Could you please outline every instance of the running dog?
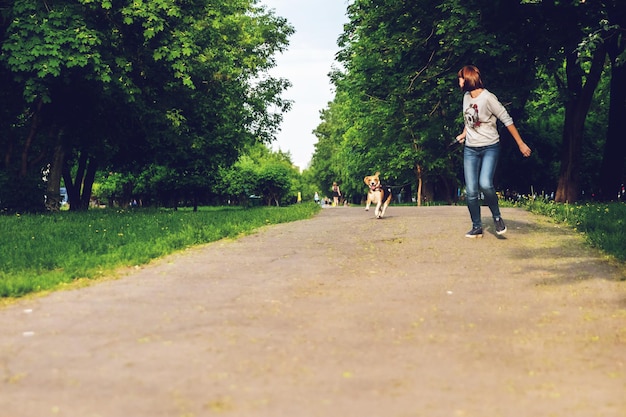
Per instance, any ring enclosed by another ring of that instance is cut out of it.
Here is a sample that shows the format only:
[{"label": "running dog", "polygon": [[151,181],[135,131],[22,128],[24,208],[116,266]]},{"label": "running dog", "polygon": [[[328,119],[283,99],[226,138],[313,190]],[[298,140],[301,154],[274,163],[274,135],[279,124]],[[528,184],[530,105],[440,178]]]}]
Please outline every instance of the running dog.
[{"label": "running dog", "polygon": [[376,205],[375,210],[375,215],[377,219],[382,219],[388,206],[391,201],[392,197],[391,189],[389,187],[385,187],[381,185],[379,177],[380,173],[376,172],[375,174],[364,178],[364,182],[369,188],[365,210],[369,212],[369,208],[372,203]]}]

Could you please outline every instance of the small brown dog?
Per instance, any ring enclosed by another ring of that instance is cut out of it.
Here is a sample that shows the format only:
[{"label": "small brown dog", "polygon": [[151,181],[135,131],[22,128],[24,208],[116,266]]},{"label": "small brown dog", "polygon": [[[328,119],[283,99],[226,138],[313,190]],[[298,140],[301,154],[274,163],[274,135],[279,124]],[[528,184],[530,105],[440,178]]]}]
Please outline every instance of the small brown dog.
[{"label": "small brown dog", "polygon": [[391,201],[392,197],[391,189],[381,185],[379,177],[380,173],[376,172],[375,174],[364,178],[364,182],[369,188],[365,210],[368,211],[371,204],[373,203],[376,205],[375,210],[375,215],[378,220],[383,217],[387,208]]}]

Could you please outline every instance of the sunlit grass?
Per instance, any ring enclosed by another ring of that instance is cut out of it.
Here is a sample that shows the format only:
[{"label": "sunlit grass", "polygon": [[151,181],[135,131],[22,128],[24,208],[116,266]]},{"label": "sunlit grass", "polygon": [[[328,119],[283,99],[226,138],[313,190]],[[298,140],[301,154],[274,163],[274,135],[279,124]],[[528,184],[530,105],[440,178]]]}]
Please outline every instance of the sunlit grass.
[{"label": "sunlit grass", "polygon": [[592,246],[600,249],[621,261],[626,261],[626,203],[597,203],[565,204],[537,199],[526,199],[520,204],[535,213],[547,216],[558,222],[563,223],[582,233]]},{"label": "sunlit grass", "polygon": [[51,289],[63,283],[69,283],[80,278],[95,278],[110,274],[117,268],[144,264],[154,259],[191,246],[250,233],[263,226],[309,218],[319,210],[319,206],[312,203],[281,207],[261,207],[249,209],[233,208],[202,208],[198,211],[146,209],[132,210],[92,210],[83,213],[63,212],[53,214],[0,216],[0,261],[2,266],[0,273],[0,297],[19,297],[29,293]]}]

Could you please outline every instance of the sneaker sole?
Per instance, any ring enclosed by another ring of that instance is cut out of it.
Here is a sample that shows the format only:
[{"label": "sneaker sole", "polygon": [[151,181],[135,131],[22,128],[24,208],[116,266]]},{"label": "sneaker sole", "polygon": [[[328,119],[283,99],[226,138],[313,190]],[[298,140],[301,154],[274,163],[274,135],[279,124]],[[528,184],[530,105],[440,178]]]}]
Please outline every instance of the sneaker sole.
[{"label": "sneaker sole", "polygon": [[481,234],[479,235],[465,235],[466,238],[481,238],[484,236]]},{"label": "sneaker sole", "polygon": [[507,228],[503,229],[505,230],[500,231],[496,231],[497,236],[498,235],[502,235],[506,233],[507,232]]}]

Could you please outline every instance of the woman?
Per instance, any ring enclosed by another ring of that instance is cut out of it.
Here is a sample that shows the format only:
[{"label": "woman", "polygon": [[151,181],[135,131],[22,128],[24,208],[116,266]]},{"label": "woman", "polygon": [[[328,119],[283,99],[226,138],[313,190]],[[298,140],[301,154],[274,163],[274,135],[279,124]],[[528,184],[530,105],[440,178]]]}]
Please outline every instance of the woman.
[{"label": "woman", "polygon": [[507,231],[506,225],[502,219],[493,180],[500,151],[500,140],[497,128],[497,120],[501,121],[508,130],[516,142],[523,156],[528,158],[531,154],[531,149],[525,144],[507,111],[494,94],[484,88],[479,69],[472,65],[465,65],[458,73],[458,82],[461,89],[464,93],[463,100],[463,112],[465,123],[464,131],[456,137],[457,141],[464,143],[464,171],[467,203],[472,223],[472,229],[464,235],[469,238],[480,238],[483,234],[480,208],[479,191],[483,191],[485,202],[491,211],[495,226],[496,234],[501,235]]},{"label": "woman", "polygon": [[341,193],[338,184],[335,182],[333,182],[332,188],[333,206],[336,207],[339,205],[339,199],[341,195]]}]

